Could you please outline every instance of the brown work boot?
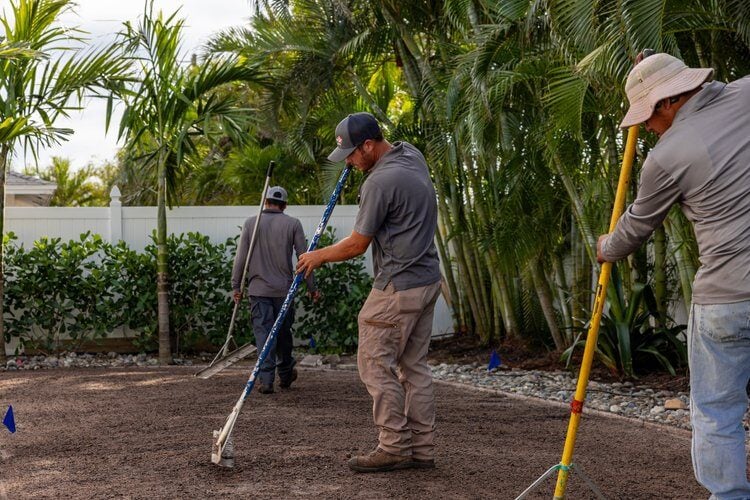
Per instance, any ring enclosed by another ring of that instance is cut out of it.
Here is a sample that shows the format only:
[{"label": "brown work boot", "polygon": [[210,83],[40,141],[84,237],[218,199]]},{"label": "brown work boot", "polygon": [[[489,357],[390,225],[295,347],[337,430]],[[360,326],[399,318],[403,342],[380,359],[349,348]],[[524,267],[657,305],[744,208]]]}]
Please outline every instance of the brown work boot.
[{"label": "brown work boot", "polygon": [[353,457],[348,461],[348,466],[353,470],[359,472],[384,472],[399,469],[403,469],[411,467],[411,457],[407,456],[402,456],[391,454],[377,447],[374,451],[366,455],[362,455]]},{"label": "brown work boot", "polygon": [[409,468],[422,469],[435,469],[435,463],[434,459],[423,459],[411,458]]}]

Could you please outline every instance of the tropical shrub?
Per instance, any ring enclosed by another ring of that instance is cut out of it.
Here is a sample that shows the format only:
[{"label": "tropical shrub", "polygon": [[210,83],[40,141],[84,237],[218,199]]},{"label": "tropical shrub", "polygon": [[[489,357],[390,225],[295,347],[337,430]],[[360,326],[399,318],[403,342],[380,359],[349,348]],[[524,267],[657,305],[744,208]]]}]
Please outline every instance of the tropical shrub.
[{"label": "tropical shrub", "polygon": [[[651,285],[637,282],[633,285],[627,298],[617,271],[613,266],[612,286],[607,297],[608,306],[602,316],[595,355],[611,372],[627,378],[637,378],[637,374],[661,368],[675,376],[677,369],[687,365],[687,347],[681,336],[687,325],[668,325],[669,321],[662,321]],[[584,332],[580,331],[574,344],[563,353],[562,359],[570,364],[574,351],[585,346]]]},{"label": "tropical shrub", "polygon": [[[84,341],[100,339],[119,326],[123,326],[128,334],[134,333],[133,342],[140,350],[151,351],[157,348],[157,308],[155,280],[156,264],[156,246],[152,243],[142,252],[133,251],[123,242],[113,245],[90,233],[84,233],[79,239],[64,243],[59,239],[42,238],[29,249],[12,244],[14,237],[11,233],[5,240],[5,337],[8,342],[12,336],[19,338],[21,345],[47,353],[80,348]],[[230,277],[235,244],[231,239],[222,244],[212,244],[206,236],[195,233],[169,237],[170,269],[175,277],[170,284],[171,315],[170,323],[175,345],[185,352],[223,344],[233,309]],[[240,307],[234,335],[239,345],[252,340],[247,308]]]},{"label": "tropical shrub", "polygon": [[[171,234],[168,238],[170,281],[170,334],[173,345],[173,352],[189,352],[223,345],[234,307],[231,297],[231,272],[236,243],[232,238],[221,244],[212,244],[207,236],[192,232],[176,236]],[[122,324],[139,333],[134,342],[143,350],[155,350],[158,346],[157,311],[156,289],[154,285],[157,247],[153,242],[140,254],[129,249],[121,243],[113,248],[119,279],[114,285],[123,305]],[[252,340],[248,308],[240,306],[233,334],[236,342],[240,345]]]},{"label": "tropical shrub", "polygon": [[127,337],[134,333],[133,344],[142,351],[149,351],[156,348],[156,303],[157,291],[154,285],[155,267],[155,261],[149,252],[139,253],[129,248],[125,242],[121,241],[117,244],[109,246],[106,251],[107,257],[106,263],[112,267],[114,278],[111,284],[111,290],[118,299],[118,324],[124,327]]},{"label": "tropical shrub", "polygon": [[[192,232],[185,235],[168,237],[170,281],[170,328],[173,338],[178,339],[178,345],[173,347],[174,352],[185,350],[191,351],[203,344],[222,345],[225,340],[234,305],[231,295],[231,277],[233,261],[236,245],[234,239],[228,239],[224,244],[212,244],[207,236]],[[247,307],[240,306],[234,333],[235,338],[241,345],[250,340],[249,316]],[[146,250],[155,259],[157,249],[155,245],[150,245]]]},{"label": "tropical shrub", "polygon": [[[109,245],[98,236],[87,233],[81,235],[79,239],[63,243],[58,239],[41,238],[29,249],[6,244],[5,281],[5,337],[18,336],[22,344],[46,352],[55,352],[62,348],[62,339],[70,339],[73,348],[80,346],[85,339],[102,337],[118,325],[120,306],[110,286],[114,279],[113,269],[100,261],[103,251]],[[13,234],[5,238],[8,243],[14,239]]]},{"label": "tropical shrub", "polygon": [[[333,264],[327,264],[315,271],[316,284],[321,294],[320,300],[314,304],[311,298],[303,293],[300,298],[304,310],[299,316],[295,333],[297,337],[305,340],[312,339],[310,345],[320,352],[351,352],[356,350],[358,330],[357,319],[358,313],[372,286],[372,279],[365,269],[364,258],[361,257]],[[330,245],[335,241],[335,232],[329,226],[320,238],[320,248]]]}]

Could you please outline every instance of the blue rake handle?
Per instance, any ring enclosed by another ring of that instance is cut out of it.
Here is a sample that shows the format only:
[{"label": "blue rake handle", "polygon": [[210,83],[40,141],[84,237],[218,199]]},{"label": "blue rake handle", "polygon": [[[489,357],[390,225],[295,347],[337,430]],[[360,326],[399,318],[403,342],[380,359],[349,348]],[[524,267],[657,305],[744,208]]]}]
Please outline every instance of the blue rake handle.
[{"label": "blue rake handle", "polygon": [[[242,397],[243,401],[248,397],[254,386],[256,378],[261,366],[270,352],[270,347],[275,339],[285,319],[300,284],[303,278],[303,273],[301,272],[295,275],[294,279],[265,343],[263,348],[258,356],[255,366],[248,380]],[[341,175],[325,209],[320,222],[308,247],[307,253],[315,249],[335,207],[346,180],[351,171],[351,166],[347,165]]]}]

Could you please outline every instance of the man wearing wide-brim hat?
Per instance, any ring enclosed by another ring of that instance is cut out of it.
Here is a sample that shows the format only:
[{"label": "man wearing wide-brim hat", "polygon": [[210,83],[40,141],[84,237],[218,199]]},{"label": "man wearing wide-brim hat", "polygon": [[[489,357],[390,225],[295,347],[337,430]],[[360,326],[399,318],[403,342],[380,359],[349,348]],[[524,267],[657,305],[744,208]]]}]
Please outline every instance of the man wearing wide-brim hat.
[{"label": "man wearing wide-brim hat", "polygon": [[641,124],[660,138],[644,162],[636,201],[626,209],[612,234],[600,236],[597,248],[599,261],[615,262],[635,251],[664,220],[673,204],[679,203],[685,215],[693,223],[702,265],[695,276],[688,329],[693,465],[697,480],[710,491],[713,499],[750,499],[750,489],[746,470],[745,432],[741,421],[748,407],[746,387],[750,378],[750,76],[726,84],[711,80],[714,70],[707,68],[689,68],[680,59],[660,53],[643,57],[629,74],[625,89],[631,106],[621,124],[623,128]]}]

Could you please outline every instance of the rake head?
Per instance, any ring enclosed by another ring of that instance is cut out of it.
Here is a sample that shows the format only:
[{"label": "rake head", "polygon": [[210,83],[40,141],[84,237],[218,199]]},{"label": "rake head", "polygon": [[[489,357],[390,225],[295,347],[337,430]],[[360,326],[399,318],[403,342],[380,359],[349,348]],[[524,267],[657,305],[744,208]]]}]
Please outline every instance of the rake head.
[{"label": "rake head", "polygon": [[228,434],[223,444],[220,440],[221,431],[214,430],[213,435],[214,441],[212,447],[211,462],[222,467],[230,468],[234,468],[234,456],[233,437]]}]

